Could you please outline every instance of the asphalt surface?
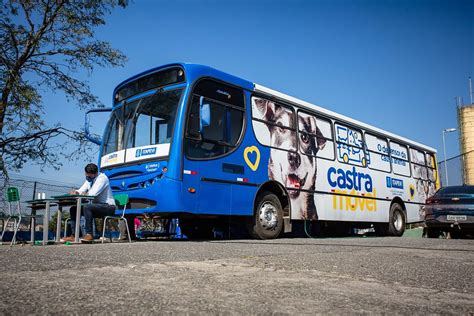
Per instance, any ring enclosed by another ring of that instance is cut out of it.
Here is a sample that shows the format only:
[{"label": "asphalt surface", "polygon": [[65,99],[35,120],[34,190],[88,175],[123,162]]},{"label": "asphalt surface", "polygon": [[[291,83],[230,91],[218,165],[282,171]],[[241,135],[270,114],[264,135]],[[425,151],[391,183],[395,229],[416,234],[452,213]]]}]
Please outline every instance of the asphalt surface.
[{"label": "asphalt surface", "polygon": [[60,314],[70,313],[81,314],[97,313],[114,314],[130,313],[135,314],[314,314],[379,313],[424,314],[431,313],[454,314],[474,314],[474,240],[395,238],[377,238],[281,239],[270,241],[241,240],[205,241],[152,241],[146,242],[82,245],[16,246],[11,249],[7,245],[0,246],[0,314],[24,314],[37,313]]}]

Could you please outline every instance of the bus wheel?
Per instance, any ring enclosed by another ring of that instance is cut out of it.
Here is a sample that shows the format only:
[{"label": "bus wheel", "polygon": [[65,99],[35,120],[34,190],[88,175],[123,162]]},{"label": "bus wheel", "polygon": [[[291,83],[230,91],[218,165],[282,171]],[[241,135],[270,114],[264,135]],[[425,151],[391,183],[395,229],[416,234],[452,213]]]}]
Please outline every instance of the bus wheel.
[{"label": "bus wheel", "polygon": [[388,230],[388,234],[392,236],[402,236],[405,230],[405,226],[406,222],[405,215],[402,207],[397,203],[393,203],[390,209],[390,216]]},{"label": "bus wheel", "polygon": [[274,239],[278,237],[282,230],[283,226],[283,210],[280,202],[277,196],[270,192],[263,192],[259,197],[256,210],[249,226],[249,233],[254,237],[260,239]]}]

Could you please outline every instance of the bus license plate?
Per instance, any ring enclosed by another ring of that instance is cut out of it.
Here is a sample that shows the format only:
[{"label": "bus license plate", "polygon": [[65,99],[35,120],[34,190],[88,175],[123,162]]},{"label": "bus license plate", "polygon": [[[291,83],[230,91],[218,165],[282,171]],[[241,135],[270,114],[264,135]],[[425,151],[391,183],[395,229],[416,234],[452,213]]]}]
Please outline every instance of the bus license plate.
[{"label": "bus license plate", "polygon": [[465,215],[447,215],[447,220],[458,221],[465,221],[467,220],[467,216]]}]

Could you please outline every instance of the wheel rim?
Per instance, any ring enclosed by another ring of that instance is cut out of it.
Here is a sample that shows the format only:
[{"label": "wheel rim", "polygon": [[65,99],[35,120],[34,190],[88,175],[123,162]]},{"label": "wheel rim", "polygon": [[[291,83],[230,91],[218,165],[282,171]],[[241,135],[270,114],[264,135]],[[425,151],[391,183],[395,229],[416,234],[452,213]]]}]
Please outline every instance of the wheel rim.
[{"label": "wheel rim", "polygon": [[277,214],[277,210],[276,208],[273,204],[269,202],[265,202],[261,207],[259,211],[259,220],[261,224],[261,226],[268,230],[270,230],[276,228],[278,223]]},{"label": "wheel rim", "polygon": [[397,231],[401,231],[402,229],[403,223],[403,219],[401,213],[399,211],[395,211],[397,212],[394,212],[394,220],[393,224],[395,228]]}]

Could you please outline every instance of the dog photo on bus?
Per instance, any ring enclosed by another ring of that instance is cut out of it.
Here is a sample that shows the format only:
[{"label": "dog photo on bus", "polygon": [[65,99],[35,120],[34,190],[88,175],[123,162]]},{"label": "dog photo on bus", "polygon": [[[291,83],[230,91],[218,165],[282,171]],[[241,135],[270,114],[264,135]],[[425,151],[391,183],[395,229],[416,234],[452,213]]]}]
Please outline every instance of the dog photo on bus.
[{"label": "dog photo on bus", "polygon": [[[299,214],[299,218],[317,220],[317,214],[314,195],[317,174],[316,153],[325,147],[326,140],[317,126],[315,116],[298,114],[297,120],[294,110],[289,107],[277,104],[271,101],[260,98],[253,98],[253,106],[254,118],[264,124],[264,128],[254,128],[257,138],[263,144],[271,147],[268,165],[268,175],[270,179],[280,182],[287,190],[290,199],[292,212]],[[298,127],[299,133],[295,132]]]}]

